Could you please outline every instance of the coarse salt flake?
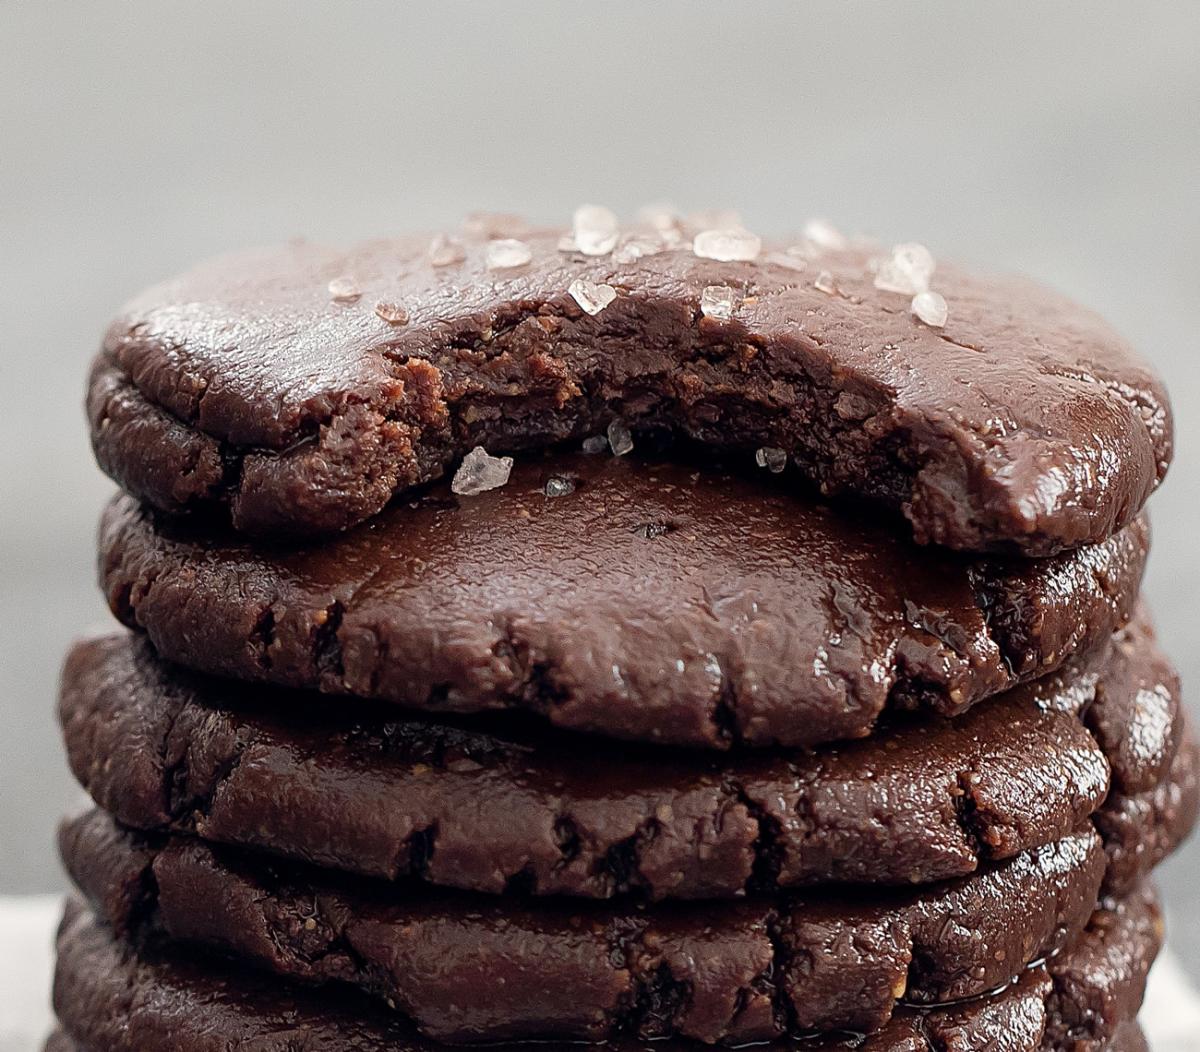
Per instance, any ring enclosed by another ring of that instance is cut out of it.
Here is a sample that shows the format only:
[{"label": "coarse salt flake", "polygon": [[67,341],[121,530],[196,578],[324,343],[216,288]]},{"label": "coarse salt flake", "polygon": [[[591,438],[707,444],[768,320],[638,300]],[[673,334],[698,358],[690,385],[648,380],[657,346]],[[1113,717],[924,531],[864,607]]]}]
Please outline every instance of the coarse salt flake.
[{"label": "coarse salt flake", "polygon": [[890,257],[880,261],[874,277],[874,286],[881,290],[899,293],[912,296],[927,290],[936,265],[933,256],[924,245],[917,243],[904,243],[894,246]]},{"label": "coarse salt flake", "polygon": [[376,315],[389,324],[394,325],[406,325],[410,319],[409,312],[402,306],[396,303],[387,301],[380,301],[375,304],[374,311]]},{"label": "coarse salt flake", "polygon": [[926,290],[918,293],[913,297],[911,304],[911,313],[928,326],[938,328],[944,327],[948,319],[948,306],[943,296],[935,292]]},{"label": "coarse salt flake", "polygon": [[825,219],[817,218],[808,221],[803,228],[803,238],[811,245],[821,249],[838,250],[844,249],[847,244],[847,239],[835,226]]},{"label": "coarse salt flake", "polygon": [[594,435],[585,439],[582,444],[582,449],[584,453],[591,454],[595,454],[603,452],[607,449],[609,444],[606,436],[602,435]]},{"label": "coarse salt flake", "polygon": [[835,294],[837,290],[832,273],[827,270],[822,270],[817,276],[813,283],[814,288],[826,294]]},{"label": "coarse salt flake", "polygon": [[465,258],[465,251],[461,243],[457,239],[444,235],[437,235],[432,239],[429,250],[429,260],[431,265],[435,267],[444,267],[463,262]]},{"label": "coarse salt flake", "polygon": [[504,486],[508,482],[513,464],[513,457],[493,457],[481,446],[476,446],[463,459],[451,482],[451,492],[461,496],[471,496]]},{"label": "coarse salt flake", "polygon": [[583,279],[576,279],[569,285],[568,290],[570,294],[581,308],[590,315],[597,315],[616,299],[617,292],[611,285],[594,283]]},{"label": "coarse salt flake", "polygon": [[659,231],[664,231],[678,228],[679,222],[679,217],[674,207],[667,203],[656,203],[640,207],[636,214],[639,221]]},{"label": "coarse salt flake", "polygon": [[647,237],[632,236],[622,240],[613,253],[613,260],[618,263],[626,264],[634,262],[643,257],[656,255],[664,251],[667,246],[664,241]]},{"label": "coarse salt flake", "polygon": [[567,476],[556,476],[549,477],[545,484],[544,492],[547,497],[559,497],[569,495],[576,490],[576,482],[574,478]]},{"label": "coarse salt flake", "polygon": [[362,294],[353,278],[345,275],[332,279],[328,284],[328,292],[333,300],[341,302],[353,302],[358,300]]},{"label": "coarse salt flake", "polygon": [[601,256],[609,254],[616,247],[620,234],[618,218],[612,211],[602,206],[594,205],[582,205],[574,211],[572,235],[578,251],[587,256]]},{"label": "coarse salt flake", "polygon": [[505,238],[488,242],[486,252],[486,262],[487,268],[492,270],[509,269],[523,266],[529,263],[533,256],[530,248],[525,242],[518,240]]},{"label": "coarse salt flake", "polygon": [[634,447],[633,437],[627,425],[619,419],[611,422],[607,428],[607,436],[609,444],[614,455],[621,456],[630,452]]},{"label": "coarse salt flake", "polygon": [[692,249],[695,256],[724,262],[741,261],[751,261],[757,258],[761,250],[761,238],[740,227],[727,227],[703,230],[694,237]]},{"label": "coarse salt flake", "polygon": [[784,450],[774,447],[760,447],[755,454],[755,459],[758,466],[762,468],[766,468],[773,473],[780,473],[785,469],[787,461],[787,455]]},{"label": "coarse salt flake", "polygon": [[727,286],[710,285],[703,289],[700,299],[700,310],[705,317],[726,320],[732,316],[735,306],[735,290]]}]

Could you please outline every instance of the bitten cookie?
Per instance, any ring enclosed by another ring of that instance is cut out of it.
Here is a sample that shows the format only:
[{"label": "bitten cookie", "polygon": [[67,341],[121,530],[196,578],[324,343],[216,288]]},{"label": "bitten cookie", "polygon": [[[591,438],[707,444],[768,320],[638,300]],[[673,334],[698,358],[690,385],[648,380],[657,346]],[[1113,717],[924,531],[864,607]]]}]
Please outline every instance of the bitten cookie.
[{"label": "bitten cookie", "polygon": [[224,506],[239,529],[262,535],[340,530],[377,514],[392,497],[443,474],[477,443],[497,454],[585,438],[620,420],[620,432],[666,431],[750,458],[762,449],[829,491],[866,497],[907,516],[917,539],[968,550],[999,549],[1038,555],[1102,540],[1130,522],[1167,469],[1172,446],[1170,410],[1158,379],[1094,313],[1025,280],[978,277],[954,266],[937,266],[935,285],[950,307],[942,328],[910,313],[911,289],[885,274],[896,265],[881,249],[727,241],[687,228],[612,231],[611,243],[590,233],[592,256],[561,245],[563,230],[530,230],[502,239],[484,226],[458,243],[421,237],[369,243],[345,250],[300,243],[218,259],[149,290],[131,302],[109,328],[91,376],[88,404],[93,443],[101,465],[129,491],[167,511]]}]

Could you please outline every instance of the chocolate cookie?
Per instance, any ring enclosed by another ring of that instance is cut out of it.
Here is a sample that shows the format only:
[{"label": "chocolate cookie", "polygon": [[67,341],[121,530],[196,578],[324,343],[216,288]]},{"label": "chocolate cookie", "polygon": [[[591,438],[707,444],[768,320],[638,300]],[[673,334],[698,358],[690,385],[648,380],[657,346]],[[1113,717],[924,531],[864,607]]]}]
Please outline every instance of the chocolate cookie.
[{"label": "chocolate cookie", "polygon": [[[702,898],[826,881],[918,884],[970,873],[984,860],[1005,858],[1071,833],[1104,801],[1112,770],[1113,797],[1148,815],[1145,793],[1175,794],[1167,836],[1173,843],[1195,804],[1195,784],[1166,779],[1181,731],[1177,680],[1143,623],[1135,623],[1087,665],[1019,688],[952,720],[933,717],[899,719],[881,736],[812,752],[785,754],[743,752],[730,756],[594,742],[581,752],[575,736],[543,729],[489,728],[484,721],[435,723],[360,704],[334,713],[305,694],[276,692],[187,673],[161,663],[143,640],[123,633],[77,642],[64,667],[60,711],[71,768],[96,802],[131,827],[192,833],[368,876],[409,877],[480,891],[605,897],[634,888],[650,898]],[[1151,821],[1140,836],[1163,826]]]},{"label": "chocolate cookie", "polygon": [[167,511],[226,504],[237,528],[262,535],[336,531],[377,514],[397,492],[439,477],[475,445],[507,453],[596,434],[618,419],[635,433],[662,429],[751,459],[760,448],[829,491],[863,495],[909,517],[916,538],[967,550],[1004,549],[1039,555],[1104,539],[1129,522],[1166,471],[1172,447],[1170,410],[1158,379],[1097,316],[1024,280],[976,277],[955,267],[939,266],[935,283],[950,305],[945,328],[926,326],[910,313],[910,296],[874,288],[873,249],[767,246],[747,261],[699,258],[687,230],[655,252],[585,255],[560,249],[561,230],[524,232],[517,244],[470,235],[459,248],[431,250],[428,236],[337,250],[303,243],[216,260],[142,294],[111,324],[92,374],[88,402],[94,446],[102,466],[129,491]]},{"label": "chocolate cookie", "polygon": [[878,895],[816,894],[724,903],[660,904],[654,907],[515,900],[343,879],[319,870],[289,867],[193,839],[149,838],[121,830],[104,812],[94,811],[64,824],[59,838],[63,861],[76,884],[121,934],[150,929],[173,941],[197,941],[284,976],[316,983],[345,982],[373,993],[413,1020],[422,1035],[453,1043],[548,1037],[602,1040],[633,1032],[646,1040],[678,1035],[706,1043],[742,1044],[784,1037],[789,1029],[876,1031],[890,1020],[898,999],[927,1004],[980,995],[1004,983],[1030,962],[1054,952],[1085,925],[1095,907],[1106,862],[1100,838],[1091,830],[929,889]]},{"label": "chocolate cookie", "polygon": [[[334,989],[314,991],[203,958],[190,949],[186,954],[151,945],[137,951],[103,931],[86,911],[71,903],[60,932],[54,1003],[58,1017],[73,1046],[91,1052],[226,1052],[251,1048],[259,1052],[436,1052],[445,1047],[415,1034],[399,1015],[349,991]],[[1143,994],[1145,977],[1161,942],[1161,923],[1152,896],[1141,892],[1127,901],[1099,911],[1069,950],[1027,970],[996,994],[951,1005],[899,1009],[883,1029],[872,1035],[815,1035],[766,1046],[817,1052],[854,1049],[863,1052],[1098,1052],[1134,1018]],[[632,1052],[645,1046],[640,1039],[622,1036],[607,1046],[617,1052]],[[685,1052],[696,1044],[680,1039],[668,1039],[654,1046],[668,1052]],[[542,1052],[563,1052],[568,1043],[537,1043]],[[530,1046],[507,1045],[506,1052]]]},{"label": "chocolate cookie", "polygon": [[926,708],[950,715],[1106,642],[1133,610],[1149,542],[1144,519],[1098,545],[1040,561],[974,557],[918,548],[881,526],[722,470],[598,456],[531,454],[502,489],[459,499],[444,484],[323,545],[297,549],[255,546],[207,524],[168,522],[123,496],[108,507],[101,531],[101,574],[110,605],[122,622],[145,630],[162,656],[190,667],[242,679],[374,697],[441,713],[521,708],[559,726],[638,740],[718,747],[734,744],[803,746],[867,734],[885,709]]}]

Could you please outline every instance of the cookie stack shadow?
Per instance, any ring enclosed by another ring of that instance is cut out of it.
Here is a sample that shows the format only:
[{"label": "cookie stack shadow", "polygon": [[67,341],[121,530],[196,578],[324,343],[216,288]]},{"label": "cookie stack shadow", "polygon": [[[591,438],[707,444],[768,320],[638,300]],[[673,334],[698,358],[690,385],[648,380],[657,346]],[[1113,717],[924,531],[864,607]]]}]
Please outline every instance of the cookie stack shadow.
[{"label": "cookie stack shadow", "polygon": [[[92,380],[90,410],[99,459],[127,489],[105,509],[99,540],[101,586],[122,628],[80,640],[67,656],[58,704],[70,765],[92,801],[62,823],[58,843],[75,890],[59,933],[55,1003],[61,1052],[192,1052],[192,1050],[435,1051],[445,1046],[602,1043],[614,1050],[748,1045],[889,1052],[1145,1048],[1135,1019],[1163,930],[1149,871],[1184,838],[1198,812],[1197,758],[1173,673],[1137,597],[1150,539],[1137,499],[1022,539],[1000,513],[959,525],[921,510],[849,438],[822,436],[844,473],[767,419],[713,398],[730,419],[584,381],[566,435],[532,425],[556,398],[447,422],[388,503],[329,533],[323,517],[336,498],[311,466],[271,480],[255,505],[289,494],[267,517],[283,529],[239,531],[252,479],[289,470],[285,455],[254,465],[224,427],[220,481],[188,490],[208,468],[204,414],[249,412],[209,377],[190,416],[161,393],[190,346],[266,339],[233,276],[164,287],[115,325]],[[471,323],[515,341],[504,352],[545,378],[599,322],[547,292],[558,236],[534,246],[521,310],[552,322],[524,328],[503,304],[475,305]],[[266,279],[250,299],[262,311],[353,322],[354,302],[325,303],[324,284],[351,268],[365,287],[377,247],[353,262],[249,260],[255,273],[296,266],[322,299],[306,316]],[[699,296],[730,264],[659,260],[686,270],[675,284],[647,281],[641,312],[628,315],[651,336],[664,327],[706,325],[661,308],[649,321],[645,303]],[[516,463],[501,486],[450,485],[452,468],[481,436]],[[395,416],[413,435],[431,432],[432,379],[410,372],[428,417]],[[363,458],[367,428],[349,409],[340,438]],[[927,333],[904,314],[861,323]],[[665,431],[690,435],[687,447],[660,440]]]}]

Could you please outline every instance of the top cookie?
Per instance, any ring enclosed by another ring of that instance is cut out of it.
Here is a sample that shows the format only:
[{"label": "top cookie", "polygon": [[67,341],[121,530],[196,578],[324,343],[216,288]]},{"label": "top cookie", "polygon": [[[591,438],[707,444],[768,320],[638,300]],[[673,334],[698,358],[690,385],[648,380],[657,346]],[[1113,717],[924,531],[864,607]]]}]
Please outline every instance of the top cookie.
[{"label": "top cookie", "polygon": [[1025,280],[977,278],[955,267],[939,266],[932,281],[950,307],[945,327],[932,327],[910,312],[910,295],[876,288],[879,248],[779,244],[754,251],[753,238],[715,245],[685,226],[634,229],[586,244],[591,256],[562,244],[562,230],[511,230],[484,221],[456,241],[414,237],[339,250],[301,243],[219,259],[145,292],[111,325],[91,376],[88,413],[101,466],[132,493],[167,511],[224,503],[236,527],[252,534],[313,534],[339,530],[375,515],[395,494],[443,474],[477,444],[494,454],[588,437],[618,420],[634,432],[665,431],[776,463],[817,481],[825,491],[862,495],[905,514],[917,540],[968,550],[1005,550],[1040,555],[1105,539],[1131,520],[1165,472],[1171,453],[1171,414],[1159,381],[1098,316]]}]

